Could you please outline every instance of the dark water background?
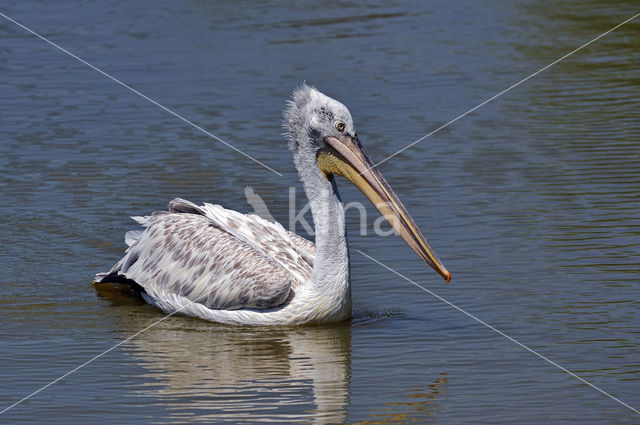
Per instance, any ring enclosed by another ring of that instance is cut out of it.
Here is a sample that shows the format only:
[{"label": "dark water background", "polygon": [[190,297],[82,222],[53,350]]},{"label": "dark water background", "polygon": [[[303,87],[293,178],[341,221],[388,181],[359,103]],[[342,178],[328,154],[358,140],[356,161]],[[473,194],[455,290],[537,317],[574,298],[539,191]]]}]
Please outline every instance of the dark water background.
[{"label": "dark water background", "polygon": [[[0,416],[2,423],[162,423],[267,421],[313,423],[640,423],[640,416],[356,253],[360,249],[640,410],[640,23],[636,20],[380,166],[454,276],[454,284],[446,285],[396,237],[358,236],[356,214],[350,214],[354,298],[359,311],[352,322],[332,326],[285,329],[232,328],[173,316]],[[282,172],[283,178],[271,173],[0,17],[0,340],[0,410],[159,319],[163,313],[130,300],[99,297],[89,283],[93,273],[106,270],[123,254],[123,232],[136,227],[128,217],[164,208],[173,197],[212,202],[250,212],[242,189],[251,185],[282,223],[288,220],[288,187],[296,187],[300,205],[302,192],[280,131],[281,110],[293,87],[305,80],[350,106],[361,138],[374,160],[381,159],[638,12],[637,1],[424,2],[324,1],[47,2],[29,1],[3,4],[1,11]],[[341,182],[343,199],[365,201],[356,190]]]}]

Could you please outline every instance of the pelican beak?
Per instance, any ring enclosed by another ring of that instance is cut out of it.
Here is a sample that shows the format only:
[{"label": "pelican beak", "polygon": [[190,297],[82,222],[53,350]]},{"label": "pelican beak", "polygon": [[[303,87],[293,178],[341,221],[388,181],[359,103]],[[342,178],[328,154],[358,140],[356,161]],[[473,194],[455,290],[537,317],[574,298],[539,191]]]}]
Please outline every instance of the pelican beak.
[{"label": "pelican beak", "polygon": [[451,275],[432,249],[408,212],[382,175],[376,168],[365,152],[357,136],[341,135],[337,137],[331,136],[324,138],[327,146],[319,150],[317,154],[318,165],[328,179],[330,175],[335,174],[345,177],[361,191],[372,203],[404,241],[426,262],[448,282],[451,280]]}]

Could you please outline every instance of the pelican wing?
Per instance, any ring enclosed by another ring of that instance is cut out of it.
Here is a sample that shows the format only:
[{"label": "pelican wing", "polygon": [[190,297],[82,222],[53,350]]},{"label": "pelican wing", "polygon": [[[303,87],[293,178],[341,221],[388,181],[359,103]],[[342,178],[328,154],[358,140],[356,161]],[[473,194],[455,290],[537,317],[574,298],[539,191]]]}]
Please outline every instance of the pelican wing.
[{"label": "pelican wing", "polygon": [[287,270],[296,280],[293,285],[306,282],[310,277],[315,255],[315,244],[295,234],[284,229],[280,224],[267,221],[256,215],[250,214],[246,215],[232,210],[226,209],[219,205],[214,205],[206,203],[202,206],[198,206],[188,201],[180,199],[174,199],[169,206],[170,211],[189,211],[193,213],[198,213],[208,218],[239,240],[253,247],[255,250]]},{"label": "pelican wing", "polygon": [[251,308],[264,309],[278,306],[286,301],[292,289],[309,279],[315,250],[312,243],[287,231],[278,224],[271,223],[254,215],[244,215],[216,205],[207,204],[199,206],[181,199],[170,202],[169,212],[158,212],[149,217],[134,217],[146,230],[128,232],[125,238],[129,247],[125,255],[109,272],[96,277],[96,282],[106,282],[122,276],[137,283],[148,292],[155,294],[167,293],[179,295],[202,304],[211,309],[228,309]]}]

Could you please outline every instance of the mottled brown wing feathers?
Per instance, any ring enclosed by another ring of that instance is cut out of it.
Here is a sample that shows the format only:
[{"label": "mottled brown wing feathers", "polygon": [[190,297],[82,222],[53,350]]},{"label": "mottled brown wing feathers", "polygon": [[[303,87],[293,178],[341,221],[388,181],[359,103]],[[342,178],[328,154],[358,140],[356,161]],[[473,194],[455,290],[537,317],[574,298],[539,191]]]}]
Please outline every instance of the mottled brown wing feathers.
[{"label": "mottled brown wing feathers", "polygon": [[268,308],[282,304],[290,293],[291,277],[285,270],[217,226],[204,216],[192,214],[167,214],[152,217],[150,226],[128,250],[126,255],[109,273],[122,275],[136,282],[146,290],[153,286],[154,291],[163,291],[180,295],[202,304],[211,309]]}]

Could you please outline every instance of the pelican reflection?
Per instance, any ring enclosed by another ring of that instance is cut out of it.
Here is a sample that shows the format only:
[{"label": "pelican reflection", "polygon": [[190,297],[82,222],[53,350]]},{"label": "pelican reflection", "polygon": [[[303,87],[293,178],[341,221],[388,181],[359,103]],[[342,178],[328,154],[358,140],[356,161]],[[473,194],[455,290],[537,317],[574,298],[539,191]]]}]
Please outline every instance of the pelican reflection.
[{"label": "pelican reflection", "polygon": [[[351,347],[351,327],[349,323],[310,327],[274,327],[266,328],[221,326],[199,320],[180,317],[171,317],[150,328],[126,344],[125,349],[143,369],[144,384],[132,390],[135,394],[152,397],[159,400],[167,411],[169,421],[184,422],[249,422],[264,421],[318,423],[344,423],[347,418]],[[122,307],[126,312],[123,323],[131,323],[133,333],[152,318],[158,316],[151,310]]]}]

